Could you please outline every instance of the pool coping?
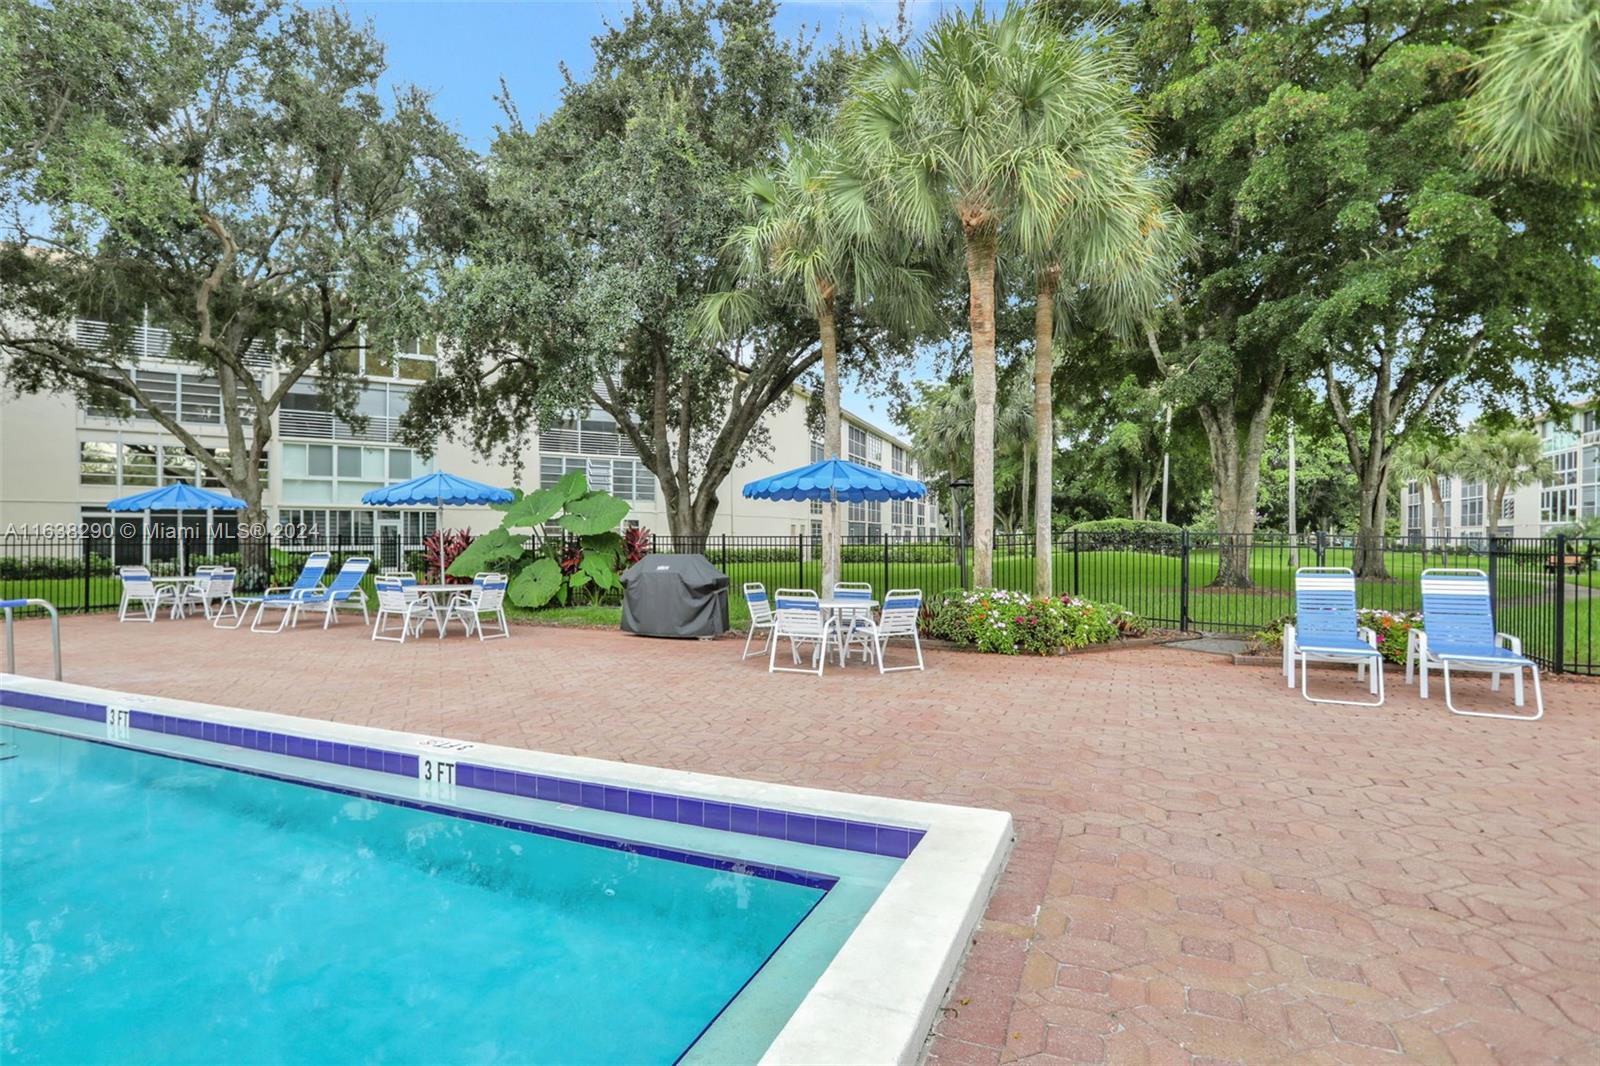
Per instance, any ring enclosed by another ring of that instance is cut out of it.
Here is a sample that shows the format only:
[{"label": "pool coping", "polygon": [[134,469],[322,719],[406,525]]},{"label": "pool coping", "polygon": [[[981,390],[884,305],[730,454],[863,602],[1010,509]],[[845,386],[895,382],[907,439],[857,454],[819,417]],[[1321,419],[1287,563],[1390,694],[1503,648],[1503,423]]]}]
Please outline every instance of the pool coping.
[{"label": "pool coping", "polygon": [[[908,834],[901,865],[762,1056],[762,1063],[914,1063],[921,1058],[926,1038],[1006,861],[1013,839],[1011,815],[1002,811],[845,793],[478,743],[303,717],[115,691],[0,673],[0,688],[70,702],[91,706],[129,712],[118,724],[125,731],[137,712],[142,729],[246,747],[244,735],[297,736],[329,747],[324,759],[314,749],[305,758],[372,770],[349,760],[351,750],[408,754],[418,761],[384,771],[422,779],[431,757],[447,767],[453,793],[458,755],[473,768],[474,783],[486,770],[509,775],[511,788],[462,783],[459,788],[518,794],[519,775],[532,779],[525,787],[538,789],[540,781],[567,782],[673,798],[672,818],[652,811],[638,816],[674,821],[680,798],[703,805],[758,812],[747,833],[887,855],[893,852],[872,847],[799,840],[769,821],[762,833],[760,814],[784,813],[801,830],[825,820]],[[169,721],[210,723],[240,733],[206,736],[159,728]],[[346,761],[333,763],[334,747],[344,749]],[[255,750],[288,754],[266,742]]]}]

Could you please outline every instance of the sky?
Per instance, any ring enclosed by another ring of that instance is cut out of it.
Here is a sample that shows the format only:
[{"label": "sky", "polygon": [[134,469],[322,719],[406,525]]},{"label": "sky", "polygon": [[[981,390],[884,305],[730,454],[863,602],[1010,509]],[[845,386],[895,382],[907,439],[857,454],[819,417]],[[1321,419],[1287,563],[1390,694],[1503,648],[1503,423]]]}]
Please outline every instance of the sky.
[{"label": "sky", "polygon": [[[370,20],[387,49],[389,83],[414,84],[433,94],[436,113],[454,126],[474,149],[486,150],[503,115],[494,100],[503,78],[525,122],[533,123],[559,106],[562,62],[580,79],[589,73],[591,62],[590,39],[603,31],[607,21],[618,22],[632,4],[613,0],[377,0],[346,0],[353,17]],[[892,27],[898,11],[896,0],[786,0],[779,5],[778,30],[785,35],[820,32],[825,40],[844,32],[854,37],[862,25]],[[881,425],[890,425],[886,402],[845,382],[843,401],[845,408]],[[906,11],[914,29],[923,29],[948,5],[942,0],[909,0]]]}]

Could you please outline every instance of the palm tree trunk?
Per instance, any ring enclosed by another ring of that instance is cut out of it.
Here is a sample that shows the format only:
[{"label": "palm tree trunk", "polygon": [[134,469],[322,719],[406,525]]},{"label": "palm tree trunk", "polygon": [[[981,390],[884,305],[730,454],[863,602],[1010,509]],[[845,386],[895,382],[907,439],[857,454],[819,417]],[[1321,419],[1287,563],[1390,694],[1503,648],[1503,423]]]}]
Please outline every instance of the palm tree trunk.
[{"label": "palm tree trunk", "polygon": [[1036,453],[1034,512],[1034,594],[1046,598],[1053,594],[1052,551],[1053,471],[1054,436],[1053,431],[1053,305],[1060,274],[1059,267],[1053,266],[1039,273],[1036,296],[1034,368],[1034,449]]},{"label": "palm tree trunk", "polygon": [[[842,457],[842,439],[840,389],[833,296],[830,292],[825,294],[818,312],[818,325],[822,354],[824,381],[824,444],[825,458]],[[829,593],[840,578],[840,517],[838,501],[830,499],[824,506],[821,588],[823,594]]]},{"label": "palm tree trunk", "polygon": [[982,587],[993,585],[994,497],[994,446],[996,389],[994,280],[996,252],[996,237],[992,224],[979,223],[967,227],[965,255],[969,282],[969,326],[971,335],[974,406],[973,472],[974,511],[973,522],[973,584]]}]

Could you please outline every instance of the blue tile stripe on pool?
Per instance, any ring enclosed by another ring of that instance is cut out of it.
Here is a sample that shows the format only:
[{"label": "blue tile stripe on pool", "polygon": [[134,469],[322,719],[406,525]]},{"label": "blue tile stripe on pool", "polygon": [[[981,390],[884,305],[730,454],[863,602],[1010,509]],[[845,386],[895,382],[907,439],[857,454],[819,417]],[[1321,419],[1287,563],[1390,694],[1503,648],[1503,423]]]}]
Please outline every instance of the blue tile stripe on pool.
[{"label": "blue tile stripe on pool", "polygon": [[[921,830],[747,806],[523,772],[457,761],[456,786],[735,833],[899,858],[906,858],[926,834]],[[135,710],[128,715],[131,728],[414,778],[418,775],[418,755]],[[98,722],[106,721],[106,705],[13,690],[0,690],[0,694],[11,706]]]},{"label": "blue tile stripe on pool", "polygon": [[[786,882],[827,891],[837,884],[838,877],[793,868],[729,858],[562,828],[460,808],[378,794],[326,782],[291,777],[256,768],[239,766],[168,752],[147,752],[142,748],[127,749],[163,758],[373,801],[587,845],[608,848],[645,856]],[[109,744],[113,741],[69,733],[58,735],[88,743]],[[25,730],[36,730],[36,726],[15,726]]]}]

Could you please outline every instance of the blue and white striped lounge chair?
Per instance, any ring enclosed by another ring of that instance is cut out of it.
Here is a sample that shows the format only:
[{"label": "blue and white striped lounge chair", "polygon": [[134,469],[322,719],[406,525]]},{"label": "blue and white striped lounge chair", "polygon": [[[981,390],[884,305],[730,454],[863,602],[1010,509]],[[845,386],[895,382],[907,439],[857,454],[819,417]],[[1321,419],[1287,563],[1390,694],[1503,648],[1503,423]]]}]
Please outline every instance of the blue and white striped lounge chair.
[{"label": "blue and white striped lounge chair", "polygon": [[324,614],[323,629],[337,622],[337,612],[341,609],[359,609],[363,616],[364,625],[371,623],[367,600],[361,585],[373,561],[366,557],[351,557],[343,563],[333,582],[325,590],[314,590],[302,596],[294,608],[295,618],[291,624],[296,624],[302,614],[320,612]]},{"label": "blue and white striped lounge chair", "polygon": [[[817,592],[807,589],[778,589],[775,595],[774,623],[769,652],[769,672],[796,672],[822,674],[830,641],[837,641],[837,634],[833,622],[822,610]],[[779,643],[784,637],[789,639],[794,667],[776,667],[776,659]],[[813,644],[811,668],[801,668],[798,648],[803,644]]]},{"label": "blue and white striped lounge chair", "polygon": [[129,609],[136,603],[140,606],[131,617],[138,621],[155,622],[160,606],[174,606],[177,596],[176,589],[171,586],[155,586],[148,568],[141,566],[122,566],[118,572],[123,587],[118,612],[119,623],[130,619]]},{"label": "blue and white striped lounge chair", "polygon": [[[1408,640],[1407,679],[1409,683],[1415,668],[1419,670],[1419,694],[1427,699],[1429,666],[1439,666],[1443,675],[1447,710],[1456,715],[1532,721],[1541,718],[1544,712],[1538,665],[1522,654],[1521,639],[1495,630],[1488,575],[1477,569],[1434,568],[1422,572],[1423,629],[1411,629]],[[1457,709],[1454,705],[1451,687],[1451,669],[1491,673],[1491,689],[1498,691],[1502,674],[1512,674],[1515,706],[1525,707],[1522,671],[1526,668],[1532,675],[1536,709],[1531,715]]]},{"label": "blue and white striped lounge chair", "polygon": [[[331,558],[329,552],[315,552],[306,556],[301,572],[292,586],[269,587],[261,596],[235,596],[236,601],[245,606],[245,614],[250,606],[256,606],[256,619],[251,625],[251,632],[267,631],[279,632],[294,620],[295,609],[303,597],[322,590],[322,579],[326,573]],[[280,610],[284,613],[276,628],[264,631],[261,625],[267,609]]]},{"label": "blue and white striped lounge chair", "polygon": [[747,582],[742,586],[750,618],[750,627],[741,660],[748,658],[753,640],[759,630],[765,629],[767,633],[766,644],[759,650],[768,651],[773,640],[772,631],[774,616],[771,601],[766,592],[764,585],[758,582]]},{"label": "blue and white striped lounge chair", "polygon": [[[1358,625],[1355,576],[1349,568],[1307,567],[1298,569],[1295,576],[1296,622],[1284,625],[1283,666],[1288,687],[1293,688],[1298,663],[1303,697],[1311,702],[1358,706],[1381,706],[1385,700],[1382,657],[1375,632]],[[1356,665],[1358,680],[1371,668],[1369,690],[1377,698],[1368,702],[1310,697],[1308,689],[1308,663],[1314,661]]]}]

